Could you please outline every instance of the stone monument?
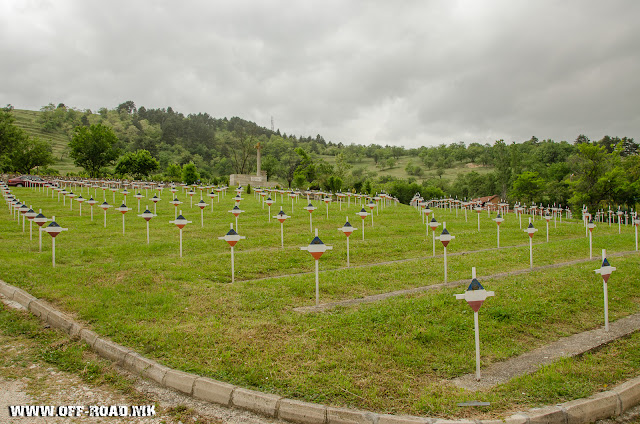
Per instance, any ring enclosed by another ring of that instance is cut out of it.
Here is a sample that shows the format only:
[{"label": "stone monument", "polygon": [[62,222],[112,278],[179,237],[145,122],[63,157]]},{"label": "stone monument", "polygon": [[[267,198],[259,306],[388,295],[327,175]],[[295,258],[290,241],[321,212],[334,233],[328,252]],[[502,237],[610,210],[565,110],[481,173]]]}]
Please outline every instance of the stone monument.
[{"label": "stone monument", "polygon": [[267,172],[261,170],[261,152],[262,146],[260,142],[258,142],[255,147],[257,150],[257,170],[256,175],[242,174],[231,174],[230,179],[229,186],[244,186],[250,184],[253,186],[266,187],[274,187],[278,185],[276,182],[271,182],[267,181]]}]

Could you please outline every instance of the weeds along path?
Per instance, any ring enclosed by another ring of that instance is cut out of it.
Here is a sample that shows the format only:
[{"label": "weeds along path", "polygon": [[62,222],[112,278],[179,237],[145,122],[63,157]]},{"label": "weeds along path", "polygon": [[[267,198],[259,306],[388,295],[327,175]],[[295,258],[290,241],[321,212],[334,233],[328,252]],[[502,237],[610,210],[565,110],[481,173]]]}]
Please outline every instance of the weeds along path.
[{"label": "weeds along path", "polygon": [[[324,303],[317,306],[307,306],[294,308],[294,311],[303,313],[322,312],[340,306],[346,307],[364,303],[370,303],[384,300],[393,297],[412,294],[449,287],[454,287],[468,284],[470,279],[463,279],[444,283],[436,284],[394,291],[373,295],[333,302]],[[597,262],[601,259],[596,257],[592,259],[587,258],[568,261],[530,268],[522,269],[478,277],[484,280],[501,278],[509,276],[519,275],[544,270],[570,266],[587,262]],[[607,257],[616,257],[629,255],[639,253],[636,251],[623,251],[625,252],[611,253]],[[455,254],[459,255],[493,250],[497,249],[485,249],[472,252],[459,252]],[[412,261],[417,259],[389,262],[394,263]]]}]

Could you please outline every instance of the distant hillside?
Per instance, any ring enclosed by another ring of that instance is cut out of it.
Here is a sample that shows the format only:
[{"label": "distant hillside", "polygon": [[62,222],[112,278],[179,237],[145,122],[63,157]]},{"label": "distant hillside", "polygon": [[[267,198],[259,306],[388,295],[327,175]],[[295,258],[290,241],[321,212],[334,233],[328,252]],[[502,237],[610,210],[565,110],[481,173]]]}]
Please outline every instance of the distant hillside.
[{"label": "distant hillside", "polygon": [[42,112],[26,110],[14,109],[13,113],[16,120],[15,124],[26,132],[29,136],[38,138],[49,141],[53,147],[53,154],[57,161],[51,168],[59,170],[61,175],[71,172],[75,173],[82,170],[75,166],[72,160],[68,155],[68,148],[69,138],[65,131],[60,130],[56,130],[49,132],[44,131],[42,124],[37,121]]}]

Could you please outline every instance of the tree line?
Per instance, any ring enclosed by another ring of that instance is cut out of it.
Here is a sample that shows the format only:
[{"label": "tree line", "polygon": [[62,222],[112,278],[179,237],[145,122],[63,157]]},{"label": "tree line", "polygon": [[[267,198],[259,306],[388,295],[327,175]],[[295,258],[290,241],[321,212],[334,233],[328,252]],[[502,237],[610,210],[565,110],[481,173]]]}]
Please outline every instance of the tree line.
[{"label": "tree line", "polygon": [[[461,142],[430,147],[408,148],[393,146],[345,144],[327,141],[321,136],[298,136],[268,129],[238,117],[218,119],[204,113],[185,115],[170,108],[150,109],[136,106],[133,101],[125,101],[113,109],[101,108],[95,113],[89,110],[80,111],[61,104],[42,107],[39,121],[44,131],[62,132],[70,138],[70,153],[77,165],[85,169],[88,175],[110,174],[116,176],[178,180],[184,178],[184,165],[189,165],[188,175],[195,175],[203,181],[224,181],[232,173],[255,173],[257,144],[262,145],[262,169],[266,171],[270,180],[279,180],[285,187],[376,192],[384,190],[406,202],[418,190],[424,197],[449,196],[462,199],[496,194],[505,199],[530,203],[589,205],[593,207],[606,203],[634,206],[639,200],[638,147],[633,138],[606,136],[596,142],[581,134],[572,142],[533,138],[517,143],[498,140],[493,143]],[[95,132],[100,140],[109,139],[109,148],[94,157],[102,159],[98,165],[90,165],[83,156],[88,151],[86,143]],[[404,170],[409,177],[404,179],[394,178],[383,171],[395,167],[402,158],[409,161]],[[458,172],[454,179],[442,177],[448,170],[471,167],[472,172]]]}]

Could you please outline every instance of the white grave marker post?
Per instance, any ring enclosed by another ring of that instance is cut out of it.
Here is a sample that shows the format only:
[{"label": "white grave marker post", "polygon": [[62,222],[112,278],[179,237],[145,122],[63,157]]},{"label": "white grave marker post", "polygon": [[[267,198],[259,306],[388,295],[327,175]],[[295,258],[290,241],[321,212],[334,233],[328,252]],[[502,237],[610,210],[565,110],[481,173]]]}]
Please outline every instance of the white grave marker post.
[{"label": "white grave marker post", "polygon": [[72,191],[67,194],[67,195],[70,199],[70,210],[73,210],[73,200],[76,196]]},{"label": "white grave marker post", "polygon": [[309,212],[310,222],[310,231],[313,232],[312,221],[312,214],[316,207],[314,207],[310,202],[304,209],[308,211]]},{"label": "white grave marker post", "polygon": [[289,193],[289,197],[291,198],[292,212],[293,214],[294,204],[294,200],[296,199],[297,195],[296,193],[292,191],[293,192]]},{"label": "white grave marker post", "polygon": [[533,218],[529,217],[529,223],[528,227],[523,231],[529,234],[530,240],[530,268],[533,269],[533,260],[532,245],[532,241],[534,233],[538,230],[533,226],[532,219]]},{"label": "white grave marker post", "polygon": [[247,238],[244,236],[240,236],[233,228],[233,223],[231,223],[229,232],[223,237],[218,237],[219,240],[224,240],[230,245],[231,249],[231,270],[232,284],[235,280],[234,254],[234,247],[237,242],[242,239]]},{"label": "white grave marker post", "polygon": [[122,226],[123,236],[125,233],[125,215],[129,210],[130,212],[131,208],[128,208],[124,203],[119,207],[115,209],[119,211],[122,213]]},{"label": "white grave marker post", "polygon": [[197,205],[201,210],[201,226],[203,229],[204,225],[204,217],[203,219],[204,209],[205,209],[207,205],[205,201],[201,197],[200,201],[197,204]]},{"label": "white grave marker post", "polygon": [[499,211],[497,215],[493,220],[496,222],[497,226],[497,248],[500,248],[500,226],[501,224],[504,220],[501,215]]},{"label": "white grave marker post", "polygon": [[638,227],[640,224],[640,218],[636,217],[633,218],[633,222],[635,229],[635,250],[638,251]]},{"label": "white grave marker post", "polygon": [[364,242],[364,233],[365,223],[364,221],[365,219],[369,214],[364,208],[363,206],[359,213],[358,211],[356,214],[362,218],[363,227],[362,232],[362,239]]},{"label": "white grave marker post", "polygon": [[39,252],[42,252],[42,238],[43,224],[47,222],[48,220],[42,213],[42,209],[39,209],[39,214],[35,217],[33,221],[40,227],[39,230]]},{"label": "white grave marker post", "polygon": [[174,205],[174,219],[177,219],[178,215],[178,206],[183,203],[176,198],[173,198],[175,199],[169,202],[170,203]]},{"label": "white grave marker post", "polygon": [[284,223],[290,216],[286,215],[283,210],[282,205],[281,208],[277,215],[273,217],[275,218],[280,222],[281,226],[281,246],[283,249],[284,245],[284,241],[283,243],[284,237]]},{"label": "white grave marker post", "polygon": [[234,198],[235,204],[237,206],[239,206],[240,202],[244,199],[239,195],[241,194],[237,194]]},{"label": "white grave marker post", "polygon": [[154,194],[154,196],[150,199],[153,201],[154,205],[154,215],[155,215],[157,210],[156,206],[159,201],[161,200],[158,196]]},{"label": "white grave marker post", "polygon": [[[136,197],[136,198],[138,202],[138,213],[140,213],[141,205],[141,200],[144,196],[139,192],[135,194],[134,197]],[[126,203],[126,196],[125,198],[125,205]]]},{"label": "white grave marker post", "polygon": [[432,229],[433,249],[433,257],[435,257],[435,239],[436,241],[435,231],[440,224],[437,221],[434,214],[432,219],[429,223],[429,227]]},{"label": "white grave marker post", "polygon": [[551,217],[547,212],[544,217],[546,221],[546,241],[549,242],[549,223],[551,219]]},{"label": "white grave marker post", "polygon": [[83,195],[80,195],[76,200],[79,204],[79,216],[82,216],[82,204],[86,199],[81,196]]},{"label": "white grave marker post", "polygon": [[428,205],[427,205],[425,209],[423,210],[425,226],[426,228],[426,233],[425,240],[429,239],[428,238],[429,228],[429,222],[430,224],[429,218],[432,211]]},{"label": "white grave marker post", "polygon": [[374,218],[373,210],[376,206],[376,202],[375,204],[372,198],[368,204],[368,206],[371,212],[370,211],[372,223],[372,229],[374,225]]},{"label": "white grave marker post", "polygon": [[480,205],[477,205],[474,209],[477,213],[478,223],[477,221],[478,228],[478,232],[480,232],[480,216],[483,209],[482,208]]},{"label": "white grave marker post", "polygon": [[146,221],[146,225],[147,243],[149,246],[150,242],[149,225],[149,221],[153,218],[157,216],[156,214],[150,212],[147,205],[145,212],[141,213],[143,214],[137,215],[142,218]]},{"label": "white grave marker post", "polygon": [[190,208],[194,207],[193,206],[193,197],[195,193],[195,191],[191,188],[188,193],[188,194],[190,197]]},{"label": "white grave marker post", "polygon": [[29,220],[30,226],[30,240],[32,240],[32,230],[33,220],[37,215],[37,214],[30,206],[29,209],[25,214],[24,216]]},{"label": "white grave marker post", "polygon": [[616,267],[612,267],[609,263],[606,257],[606,250],[602,249],[602,255],[603,261],[601,267],[594,272],[600,274],[603,280],[604,304],[605,331],[609,331],[608,310],[608,290],[607,286],[608,280],[612,272],[616,270]]},{"label": "white grave marker post", "polygon": [[126,202],[127,196],[129,193],[127,189],[125,188],[121,194],[123,194],[124,198],[123,196],[123,204],[127,204]]},{"label": "white grave marker post", "polygon": [[179,215],[174,221],[170,221],[170,223],[175,224],[179,229],[179,239],[180,257],[184,256],[183,255],[182,240],[183,240],[182,233],[183,228],[188,224],[192,222],[185,219],[182,215],[182,211],[181,210]]},{"label": "white grave marker post", "polygon": [[343,232],[345,235],[347,239],[347,267],[350,267],[350,262],[349,241],[349,236],[358,228],[354,228],[349,222],[348,217],[346,219],[346,223],[340,228],[338,228],[338,230]]},{"label": "white grave marker post", "polygon": [[476,380],[480,381],[481,376],[480,371],[480,354],[479,331],[479,325],[478,312],[484,301],[489,297],[494,296],[494,292],[485,290],[476,278],[476,268],[472,267],[472,280],[466,292],[462,294],[455,294],[456,299],[465,299],[474,312],[475,343],[476,363]]},{"label": "white grave marker post", "polygon": [[52,237],[52,266],[55,267],[55,239],[62,231],[66,231],[69,229],[60,227],[55,221],[55,216],[53,216],[50,225],[43,229]]},{"label": "white grave marker post", "polygon": [[587,226],[589,233],[589,258],[591,259],[593,258],[592,253],[592,232],[593,230],[596,226],[593,220],[594,219],[590,219],[587,225]]},{"label": "white grave marker post", "polygon": [[100,208],[102,208],[104,212],[104,228],[106,228],[106,222],[107,222],[106,218],[107,214],[107,210],[113,206],[109,204],[105,201],[100,206]]},{"label": "white grave marker post", "polygon": [[213,206],[213,199],[218,196],[217,195],[212,189],[210,193],[209,192],[208,197],[210,197],[211,201],[211,209],[212,213],[214,211]]},{"label": "white grave marker post", "polygon": [[238,216],[245,211],[240,209],[237,204],[233,207],[233,209],[229,211],[227,211],[231,213],[235,216],[236,226],[235,224],[236,232],[239,228],[238,223]]},{"label": "white grave marker post", "polygon": [[91,221],[93,221],[93,206],[98,202],[92,197],[86,202],[90,205],[91,217]]},{"label": "white grave marker post", "polygon": [[329,218],[329,204],[331,203],[332,199],[331,195],[327,194],[323,200],[324,201],[326,205],[326,209],[327,219]]},{"label": "white grave marker post", "polygon": [[26,231],[25,220],[25,215],[29,210],[30,209],[26,204],[22,204],[18,210],[19,211],[21,216],[22,216],[22,225],[23,233],[27,232]]},{"label": "white grave marker post", "polygon": [[270,222],[271,217],[270,213],[270,209],[271,205],[275,202],[271,199],[270,195],[264,202],[268,205],[268,222]]},{"label": "white grave marker post", "polygon": [[620,208],[620,206],[619,205],[618,210],[616,213],[618,222],[619,232],[620,235],[621,233],[621,219],[624,213]]},{"label": "white grave marker post", "polygon": [[316,305],[317,307],[319,304],[319,260],[322,255],[328,250],[334,249],[332,248],[334,247],[325,245],[318,237],[318,230],[316,227],[315,232],[315,237],[308,246],[302,247],[299,249],[308,251],[311,254],[315,261],[315,283]]},{"label": "white grave marker post", "polygon": [[447,283],[447,247],[450,241],[456,237],[451,235],[446,228],[446,222],[443,222],[443,230],[440,236],[436,237],[439,241],[440,240],[444,247],[444,283]]}]

